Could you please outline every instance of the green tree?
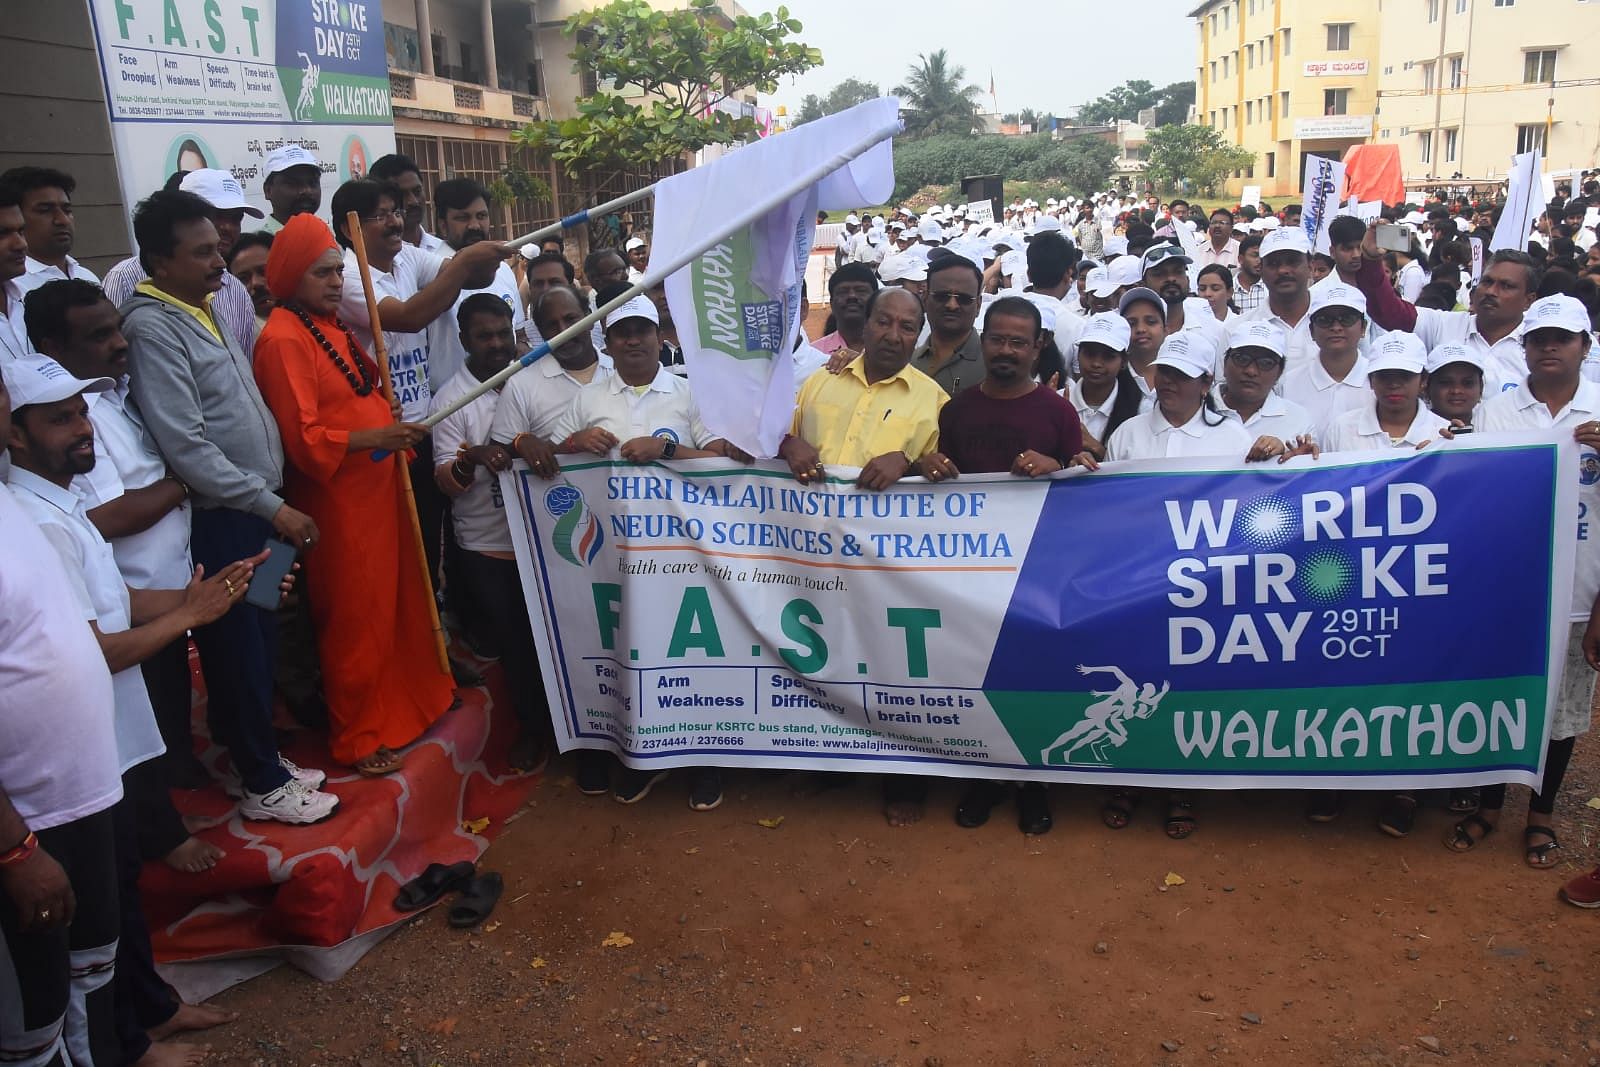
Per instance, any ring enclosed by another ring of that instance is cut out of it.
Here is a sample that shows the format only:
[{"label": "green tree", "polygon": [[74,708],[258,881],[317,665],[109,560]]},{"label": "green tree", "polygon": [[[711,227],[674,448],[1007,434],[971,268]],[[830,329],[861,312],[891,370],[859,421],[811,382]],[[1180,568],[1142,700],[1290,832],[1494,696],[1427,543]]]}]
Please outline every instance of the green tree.
[{"label": "green tree", "polygon": [[1159,91],[1154,126],[1182,124],[1187,121],[1189,109],[1194,104],[1196,96],[1196,84],[1192,81],[1171,83]]},{"label": "green tree", "polygon": [[1185,180],[1201,192],[1214,192],[1231,172],[1253,166],[1256,158],[1255,153],[1227,143],[1215,129],[1205,126],[1183,124],[1159,127],[1148,132],[1147,141],[1149,163],[1146,173],[1151,182],[1171,187]]},{"label": "green tree", "polygon": [[965,67],[950,64],[946,50],[941,49],[928,54],[919,54],[917,62],[909,67],[905,82],[894,90],[905,105],[907,133],[912,136],[929,136],[939,134],[971,134],[978,128],[977,103],[982,94],[976,85],[966,84]]},{"label": "green tree", "polygon": [[1087,194],[1105,187],[1114,168],[1115,147],[1099,138],[1087,137],[1057,142],[1046,136],[1020,136],[940,134],[895,145],[896,199],[903,199],[927,186],[944,187],[956,185],[963,177],[996,172],[1009,182],[1028,181],[1052,187],[1052,192],[1040,195]]},{"label": "green tree", "polygon": [[804,99],[793,121],[794,126],[829,115],[839,113],[866,101],[876,99],[882,95],[877,84],[854,78],[848,78],[832,88],[825,97],[820,98],[813,94],[808,94]]},{"label": "green tree", "polygon": [[821,52],[791,38],[803,29],[784,7],[756,16],[741,15],[729,21],[713,0],[690,0],[684,9],[657,12],[644,0],[617,0],[605,6],[571,16],[563,32],[574,39],[573,58],[576,69],[592,71],[604,85],[642,89],[643,99],[633,103],[611,90],[580,100],[576,117],[531,123],[515,135],[517,143],[545,151],[573,178],[591,170],[658,164],[711,144],[729,144],[747,140],[758,132],[754,119],[716,111],[717,105],[741,90],[775,91],[778,77],[803,72],[821,64]]},{"label": "green tree", "polygon": [[1117,120],[1137,121],[1140,111],[1154,109],[1156,126],[1185,122],[1189,107],[1195,99],[1195,83],[1191,81],[1174,83],[1158,89],[1149,81],[1131,80],[1083,106],[1079,113],[1079,121],[1086,125],[1109,124]]}]

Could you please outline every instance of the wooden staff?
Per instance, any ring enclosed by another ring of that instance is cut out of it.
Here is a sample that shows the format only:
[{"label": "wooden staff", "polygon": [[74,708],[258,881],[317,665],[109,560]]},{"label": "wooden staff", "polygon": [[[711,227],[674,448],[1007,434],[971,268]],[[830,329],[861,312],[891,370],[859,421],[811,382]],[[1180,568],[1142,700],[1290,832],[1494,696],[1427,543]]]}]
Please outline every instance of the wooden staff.
[{"label": "wooden staff", "polygon": [[[371,278],[370,269],[359,217],[354,210],[346,215],[347,233],[358,262],[367,307],[374,350],[373,356],[377,363],[384,397],[393,407],[394,395],[384,335],[381,326],[377,299]],[[451,673],[444,632],[437,605],[432,576],[429,572],[424,542],[409,467],[402,456],[397,456],[408,514],[428,604],[440,669],[447,674]]]}]

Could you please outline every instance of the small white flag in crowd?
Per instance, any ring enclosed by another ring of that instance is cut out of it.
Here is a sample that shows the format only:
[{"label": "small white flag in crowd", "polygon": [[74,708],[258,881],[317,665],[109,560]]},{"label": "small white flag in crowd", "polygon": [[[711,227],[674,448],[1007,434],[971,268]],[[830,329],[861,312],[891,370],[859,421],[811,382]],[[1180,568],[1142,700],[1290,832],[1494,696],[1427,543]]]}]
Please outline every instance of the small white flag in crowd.
[{"label": "small white flag in crowd", "polygon": [[1340,161],[1314,155],[1307,155],[1303,180],[1304,200],[1302,211],[1302,223],[1315,252],[1326,254],[1330,252],[1331,244],[1327,231],[1332,220],[1339,212],[1342,192],[1345,181],[1345,164]]},{"label": "small white flag in crowd", "polygon": [[1545,199],[1541,195],[1541,153],[1536,151],[1514,155],[1508,181],[1505,207],[1490,241],[1490,252],[1506,249],[1526,251],[1530,233],[1545,205]]},{"label": "small white flag in crowd", "polygon": [[[794,404],[793,349],[799,327],[799,288],[812,245],[815,211],[881,203],[891,196],[895,177],[889,139],[839,167],[802,194],[775,203],[758,221],[726,238],[665,282],[666,294],[707,430],[758,457],[773,457],[790,423]],[[875,133],[899,128],[899,100],[888,98],[868,102],[734,151],[712,163],[663,180],[656,188],[651,260],[662,264],[695,247],[738,211]]]}]

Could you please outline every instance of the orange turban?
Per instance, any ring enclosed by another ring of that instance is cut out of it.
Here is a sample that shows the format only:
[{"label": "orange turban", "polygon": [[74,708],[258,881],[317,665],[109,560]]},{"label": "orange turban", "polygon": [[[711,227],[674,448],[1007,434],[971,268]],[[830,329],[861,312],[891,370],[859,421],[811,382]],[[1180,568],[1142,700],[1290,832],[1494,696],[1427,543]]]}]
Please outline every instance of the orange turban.
[{"label": "orange turban", "polygon": [[280,302],[293,297],[301,280],[315,261],[327,250],[338,248],[333,233],[324,221],[309,212],[292,216],[274,236],[266,267],[266,280],[272,296]]}]

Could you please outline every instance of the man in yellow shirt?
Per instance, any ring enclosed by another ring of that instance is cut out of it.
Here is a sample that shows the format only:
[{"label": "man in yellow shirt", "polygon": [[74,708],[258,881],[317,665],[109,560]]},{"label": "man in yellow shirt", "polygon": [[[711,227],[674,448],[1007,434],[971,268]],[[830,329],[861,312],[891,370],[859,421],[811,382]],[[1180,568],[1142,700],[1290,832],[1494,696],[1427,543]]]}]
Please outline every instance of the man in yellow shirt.
[{"label": "man in yellow shirt", "polygon": [[800,390],[790,433],[780,445],[779,455],[803,484],[824,477],[826,464],[862,468],[856,485],[879,492],[913,471],[917,461],[937,445],[939,412],[949,397],[933,379],[909,365],[925,317],[919,300],[906,289],[893,287],[877,290],[868,304],[863,353],[837,374],[812,374]]}]

